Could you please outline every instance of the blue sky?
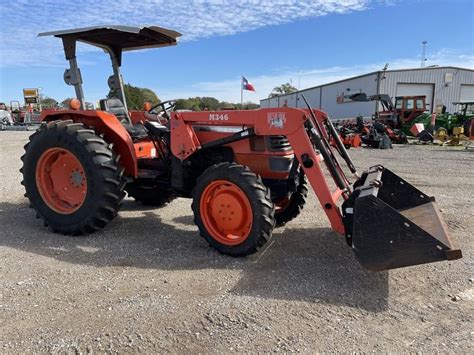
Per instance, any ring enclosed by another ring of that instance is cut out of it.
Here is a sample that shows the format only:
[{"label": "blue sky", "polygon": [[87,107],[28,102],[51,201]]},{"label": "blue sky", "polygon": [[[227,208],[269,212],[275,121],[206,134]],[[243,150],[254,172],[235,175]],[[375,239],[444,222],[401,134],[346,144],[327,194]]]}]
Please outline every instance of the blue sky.
[{"label": "blue sky", "polygon": [[[61,41],[55,38],[35,37],[38,32],[106,24],[139,25],[156,25],[180,31],[183,35],[178,46],[124,54],[122,69],[125,81],[133,85],[152,88],[161,99],[195,96],[214,96],[221,100],[240,102],[240,74],[245,75],[256,87],[257,93],[245,92],[245,100],[256,102],[267,96],[273,87],[288,81],[302,88],[313,86],[380,69],[388,62],[390,69],[420,66],[422,41],[427,40],[427,65],[449,65],[474,68],[474,0],[392,0],[228,1],[92,0],[18,0],[14,1],[0,0],[0,101],[22,100],[22,87],[41,87],[44,94],[59,100],[75,95],[73,88],[64,84],[62,77],[67,64],[63,57]],[[81,44],[78,59],[83,75],[86,100],[93,102],[104,97],[108,91],[106,80],[111,73],[110,62],[103,52]]]}]

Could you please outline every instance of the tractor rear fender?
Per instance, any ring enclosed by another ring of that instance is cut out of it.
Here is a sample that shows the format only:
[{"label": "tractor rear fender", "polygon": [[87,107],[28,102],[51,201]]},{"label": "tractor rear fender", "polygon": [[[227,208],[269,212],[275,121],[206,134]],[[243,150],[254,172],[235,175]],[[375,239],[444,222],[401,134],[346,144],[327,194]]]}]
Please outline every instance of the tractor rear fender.
[{"label": "tractor rear fender", "polygon": [[40,120],[47,122],[57,120],[72,120],[75,122],[83,123],[87,126],[91,127],[99,134],[103,134],[105,141],[114,145],[113,149],[120,157],[120,162],[124,169],[127,176],[135,178],[138,176],[137,160],[132,139],[124,127],[115,116],[106,112],[93,110],[87,111],[65,110],[59,111],[50,111],[43,113]]}]

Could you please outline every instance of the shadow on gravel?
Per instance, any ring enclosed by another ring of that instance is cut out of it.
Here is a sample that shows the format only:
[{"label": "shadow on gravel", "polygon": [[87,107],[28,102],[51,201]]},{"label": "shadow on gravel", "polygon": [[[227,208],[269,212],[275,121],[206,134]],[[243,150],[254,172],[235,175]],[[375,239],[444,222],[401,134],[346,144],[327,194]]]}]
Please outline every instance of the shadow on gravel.
[{"label": "shadow on gravel", "polygon": [[194,220],[194,216],[192,215],[182,215],[184,216],[180,216],[173,218],[173,220],[174,222],[190,226],[195,226]]},{"label": "shadow on gravel", "polygon": [[388,272],[370,272],[362,268],[358,263],[344,239],[337,235],[328,228],[305,229],[289,227],[277,234],[264,252],[252,257],[254,260],[245,267],[247,277],[243,277],[234,288],[233,292],[240,295],[249,295],[259,297],[306,301],[311,302],[324,302],[360,308],[373,312],[384,311],[388,306]]},{"label": "shadow on gravel", "polygon": [[[345,241],[337,236],[329,228],[304,229],[288,227],[276,230],[274,237],[266,249],[248,258],[233,258],[219,254],[209,247],[192,227],[192,216],[181,216],[174,219],[178,226],[165,223],[153,212],[145,210],[137,217],[117,217],[102,231],[89,236],[71,237],[55,234],[43,227],[27,204],[13,204],[0,202],[0,245],[51,258],[67,263],[100,267],[122,267],[151,268],[159,270],[240,269],[244,273],[231,292],[237,295],[311,302],[322,302],[360,308],[373,312],[383,311],[388,305],[388,272],[373,273],[365,270],[357,263]],[[186,229],[179,229],[180,223]]]},{"label": "shadow on gravel", "polygon": [[120,211],[125,211],[129,212],[138,211],[151,211],[158,210],[162,208],[166,208],[167,205],[166,205],[159,207],[154,206],[150,205],[146,205],[131,199],[125,199],[121,208]]}]

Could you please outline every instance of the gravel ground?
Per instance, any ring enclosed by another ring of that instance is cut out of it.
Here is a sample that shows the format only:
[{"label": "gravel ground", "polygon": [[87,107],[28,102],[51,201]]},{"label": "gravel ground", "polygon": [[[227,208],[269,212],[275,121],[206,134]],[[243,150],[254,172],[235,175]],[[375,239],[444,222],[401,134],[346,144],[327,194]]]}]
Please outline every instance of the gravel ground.
[{"label": "gravel ground", "polygon": [[179,352],[316,352],[441,352],[472,353],[474,288],[472,270],[473,243],[470,238],[474,229],[474,153],[458,149],[429,146],[397,146],[392,150],[350,150],[356,163],[361,169],[377,163],[384,164],[427,193],[435,195],[454,237],[464,254],[464,259],[376,273],[366,271],[359,266],[344,240],[331,231],[326,217],[312,195],[301,217],[278,230],[264,251],[244,259],[229,258],[215,253],[199,235],[193,224],[189,200],[179,198],[163,209],[146,209],[127,199],[120,214],[105,230],[88,237],[64,237],[47,230],[28,207],[20,181],[20,157],[29,132],[0,132],[0,222],[0,353],[37,352]]}]

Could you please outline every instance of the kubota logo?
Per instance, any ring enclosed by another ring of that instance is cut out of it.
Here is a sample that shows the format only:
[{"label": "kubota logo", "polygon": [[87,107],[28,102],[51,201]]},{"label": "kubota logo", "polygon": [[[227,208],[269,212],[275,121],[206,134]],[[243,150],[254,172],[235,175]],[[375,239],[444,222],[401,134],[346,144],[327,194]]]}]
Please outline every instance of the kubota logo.
[{"label": "kubota logo", "polygon": [[287,121],[285,112],[270,112],[269,114],[268,112],[267,120],[270,128],[274,127],[280,129],[282,129]]}]

